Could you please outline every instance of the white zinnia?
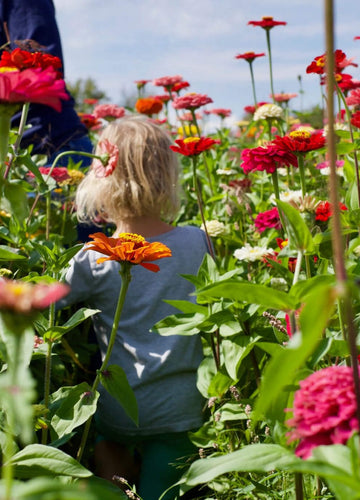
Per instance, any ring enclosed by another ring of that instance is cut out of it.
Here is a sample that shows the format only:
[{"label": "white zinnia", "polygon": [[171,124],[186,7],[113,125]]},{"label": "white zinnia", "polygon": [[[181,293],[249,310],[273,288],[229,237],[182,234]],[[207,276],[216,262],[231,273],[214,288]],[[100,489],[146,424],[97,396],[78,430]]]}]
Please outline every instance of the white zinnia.
[{"label": "white zinnia", "polygon": [[[210,237],[215,237],[223,235],[227,233],[227,229],[224,223],[220,221],[216,220],[211,220],[206,222],[206,228],[208,233]],[[203,230],[205,230],[204,226],[202,223],[201,228]]]},{"label": "white zinnia", "polygon": [[233,254],[236,259],[251,262],[258,260],[262,260],[265,256],[269,255],[273,255],[275,253],[273,249],[266,248],[257,246],[251,248],[250,244],[246,243],[243,247],[235,250]]},{"label": "white zinnia", "polygon": [[[289,190],[287,191],[282,191],[280,194],[280,200],[286,202],[292,202],[290,201],[299,202],[302,198],[302,191],[300,190]],[[274,193],[272,193],[270,197],[270,200],[272,204],[276,204],[276,198]]]},{"label": "white zinnia", "polygon": [[269,103],[263,105],[256,109],[255,114],[254,112],[253,120],[256,121],[271,118],[283,118],[283,110],[280,106],[273,104]]},{"label": "white zinnia", "polygon": [[219,175],[230,175],[228,176],[238,173],[235,169],[228,168],[225,168],[221,169],[217,169],[216,172]]}]

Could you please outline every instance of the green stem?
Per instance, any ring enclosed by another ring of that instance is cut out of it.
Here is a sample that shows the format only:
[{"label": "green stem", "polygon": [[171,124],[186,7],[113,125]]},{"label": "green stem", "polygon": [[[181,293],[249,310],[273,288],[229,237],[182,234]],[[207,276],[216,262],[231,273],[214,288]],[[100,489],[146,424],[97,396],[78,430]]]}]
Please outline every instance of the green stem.
[{"label": "green stem", "polygon": [[20,144],[24,133],[26,123],[29,110],[30,103],[24,103],[22,110],[19,127],[17,135],[17,138],[13,147],[13,153],[10,155],[7,167],[3,178],[7,178],[14,159],[17,155],[20,148]]},{"label": "green stem", "polygon": [[306,185],[305,172],[304,157],[302,153],[301,153],[297,155],[298,161],[298,166],[300,177],[300,182],[301,186],[302,196],[304,198],[306,194]]},{"label": "green stem", "polygon": [[254,105],[256,109],[257,106],[257,101],[255,87],[255,82],[253,70],[252,63],[254,61],[248,61],[249,63],[251,79],[253,95],[254,101]]},{"label": "green stem", "polygon": [[46,226],[45,237],[48,241],[49,238],[50,232],[50,226],[51,206],[51,192],[50,192],[46,194]]},{"label": "green stem", "polygon": [[272,62],[271,48],[270,37],[270,30],[268,29],[266,29],[266,38],[268,51],[269,61],[270,82],[271,94],[271,98],[272,96],[273,103],[275,103],[274,94],[273,81]]},{"label": "green stem", "polygon": [[[280,196],[277,171],[276,169],[272,174],[272,181],[274,190],[275,198],[280,201]],[[278,211],[280,220],[282,227],[282,232],[285,233],[286,231],[286,227],[285,222],[282,211],[278,206]]]},{"label": "green stem", "polygon": [[1,182],[4,176],[6,169],[6,165],[5,161],[6,161],[8,153],[8,147],[9,135],[11,120],[11,115],[5,109],[5,113],[0,114],[0,169],[0,174]]},{"label": "green stem", "polygon": [[[53,343],[51,339],[49,339],[48,343],[46,356],[45,361],[44,386],[44,405],[47,410],[49,406],[50,390],[51,373],[52,357],[52,349]],[[55,304],[51,304],[49,308],[49,312],[48,329],[53,327],[55,323]],[[48,431],[47,427],[42,429],[42,435],[41,439],[43,444],[47,444],[47,439]]]},{"label": "green stem", "polygon": [[[131,264],[125,261],[124,262],[120,262],[121,268],[119,272],[121,276],[121,286],[111,332],[109,342],[105,356],[101,366],[97,372],[97,374],[91,389],[92,394],[94,395],[100,382],[100,375],[106,370],[115,342],[118,328],[125,300],[126,295],[131,279]],[[86,422],[81,441],[77,454],[77,460],[80,461],[82,457],[90,429],[92,419],[92,415]]]}]

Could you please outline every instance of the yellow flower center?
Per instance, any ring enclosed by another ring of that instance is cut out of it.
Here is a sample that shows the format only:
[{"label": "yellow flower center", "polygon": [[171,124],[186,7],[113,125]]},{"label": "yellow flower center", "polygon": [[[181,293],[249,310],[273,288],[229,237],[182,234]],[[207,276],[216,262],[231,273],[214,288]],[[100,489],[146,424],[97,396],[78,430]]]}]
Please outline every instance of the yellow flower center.
[{"label": "yellow flower center", "polygon": [[303,139],[307,139],[311,137],[311,133],[309,131],[303,130],[297,130],[290,133],[289,136],[294,139],[298,139],[302,140]]},{"label": "yellow flower center", "polygon": [[120,233],[118,236],[118,238],[126,242],[130,242],[141,243],[145,242],[145,238],[143,236],[133,233]]},{"label": "yellow flower center", "polygon": [[262,20],[267,21],[273,20],[273,16],[264,16],[263,15]]},{"label": "yellow flower center", "polygon": [[182,141],[186,144],[191,143],[195,143],[200,141],[200,138],[198,137],[189,137],[187,138],[186,138]]},{"label": "yellow flower center", "polygon": [[323,56],[321,57],[316,61],[316,65],[320,67],[324,67],[325,65],[325,57]]},{"label": "yellow flower center", "polygon": [[11,72],[15,72],[20,71],[15,67],[7,67],[3,66],[5,67],[0,67],[0,73]]}]

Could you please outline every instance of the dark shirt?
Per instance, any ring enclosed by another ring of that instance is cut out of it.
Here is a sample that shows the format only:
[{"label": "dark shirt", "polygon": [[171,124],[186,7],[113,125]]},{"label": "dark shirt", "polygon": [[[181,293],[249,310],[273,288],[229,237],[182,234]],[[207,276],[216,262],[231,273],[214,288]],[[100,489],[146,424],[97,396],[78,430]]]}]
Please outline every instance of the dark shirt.
[{"label": "dark shirt", "polygon": [[[58,57],[63,61],[63,57],[60,36],[55,16],[55,8],[52,0],[0,0],[0,46],[7,42],[4,26],[6,22],[11,42],[10,49],[20,46],[14,41],[33,40],[42,46],[41,50]],[[48,106],[31,103],[27,123],[32,125],[31,129],[25,131],[21,145],[25,147],[34,143],[33,153],[51,155],[72,140],[87,135],[87,129],[81,122],[74,108],[74,99],[70,96],[70,100],[62,101],[62,109],[60,113]],[[18,125],[21,113],[17,113],[13,119],[12,126]]]}]

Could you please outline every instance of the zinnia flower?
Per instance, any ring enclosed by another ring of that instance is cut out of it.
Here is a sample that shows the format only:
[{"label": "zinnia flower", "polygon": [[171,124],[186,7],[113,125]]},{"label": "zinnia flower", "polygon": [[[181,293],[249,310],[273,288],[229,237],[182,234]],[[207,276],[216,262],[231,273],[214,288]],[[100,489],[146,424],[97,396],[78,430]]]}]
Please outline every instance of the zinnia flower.
[{"label": "zinnia flower", "polygon": [[270,143],[266,146],[262,146],[255,148],[244,149],[241,154],[241,158],[243,162],[240,166],[244,171],[245,175],[252,171],[265,171],[268,173],[274,173],[276,169],[282,166],[297,166],[297,158],[293,153],[284,150]]},{"label": "zinnia flower", "polygon": [[249,20],[248,25],[259,26],[266,30],[269,30],[276,26],[282,25],[286,25],[288,23],[279,21],[275,21],[272,16],[263,16],[261,21],[250,21]]},{"label": "zinnia flower", "polygon": [[190,83],[186,81],[180,81],[176,83],[170,88],[171,93],[172,92],[176,92],[178,95],[180,91],[181,90],[190,86]]},{"label": "zinnia flower", "polygon": [[[315,57],[311,64],[306,68],[306,73],[324,74],[326,70],[326,54]],[[341,72],[347,64],[344,64],[344,61],[350,62],[346,60],[346,54],[340,50],[336,50],[334,53],[334,61],[335,65],[334,72],[337,73],[341,73]]]},{"label": "zinnia flower", "polygon": [[189,138],[175,140],[176,145],[171,145],[170,149],[185,156],[194,156],[198,155],[204,151],[211,149],[215,144],[219,144],[221,142],[218,140],[214,140],[210,138],[204,137],[187,137]]},{"label": "zinnia flower", "polygon": [[117,146],[111,143],[110,143],[108,139],[103,139],[105,140],[99,142],[97,150],[97,154],[102,156],[102,159],[94,158],[92,165],[96,177],[101,178],[107,177],[112,174],[117,165],[119,156],[119,151]]},{"label": "zinnia flower", "polygon": [[92,106],[97,104],[99,100],[100,99],[94,98],[84,98],[83,101],[84,104],[87,104]]},{"label": "zinnia flower", "polygon": [[[328,220],[332,215],[332,205],[327,201],[322,201],[317,205],[315,213],[315,220],[324,221],[324,222]],[[348,209],[347,208],[343,203],[339,202],[339,206],[340,210],[344,211]]]},{"label": "zinnia flower", "polygon": [[356,106],[360,104],[360,89],[358,88],[351,91],[348,97],[346,97],[346,103],[348,106],[352,106],[354,105]]},{"label": "zinnia flower", "polygon": [[277,207],[274,208],[258,214],[256,217],[254,222],[255,226],[260,233],[264,231],[269,228],[281,229],[281,223]]},{"label": "zinnia flower", "polygon": [[352,125],[358,128],[360,128],[360,111],[357,111],[352,115],[351,120],[350,119]]},{"label": "zinnia flower", "polygon": [[102,127],[102,125],[101,121],[97,118],[93,114],[89,113],[78,112],[78,115],[82,124],[84,124],[87,129],[90,130],[96,130]]},{"label": "zinnia flower", "polygon": [[[224,223],[220,221],[216,220],[211,220],[206,222],[206,228],[207,232],[211,237],[215,237],[223,235],[227,233],[227,229]],[[203,225],[202,223],[201,228],[204,232],[205,229],[204,224]]]},{"label": "zinnia flower", "polygon": [[184,109],[193,110],[205,105],[214,102],[211,98],[205,94],[189,93],[182,96],[175,98],[172,104],[175,109]]},{"label": "zinnia flower", "polygon": [[97,259],[97,263],[114,260],[120,262],[128,262],[132,264],[138,264],[151,271],[156,272],[160,270],[159,266],[150,262],[167,257],[171,257],[171,250],[164,244],[157,242],[147,242],[143,236],[131,233],[121,233],[117,238],[107,237],[104,233],[99,232],[89,235],[94,241],[85,246],[83,250],[93,250],[107,256]]},{"label": "zinnia flower", "polygon": [[236,59],[243,59],[250,63],[252,63],[254,59],[260,57],[265,56],[265,53],[256,53],[252,51],[249,51],[235,56]]},{"label": "zinnia flower", "polygon": [[180,75],[176,75],[174,76],[166,76],[159,78],[155,79],[152,81],[152,85],[157,86],[162,86],[167,88],[172,86],[182,81],[183,77]]},{"label": "zinnia flower", "polygon": [[274,104],[268,103],[270,104],[262,104],[264,105],[258,107],[255,112],[253,117],[254,121],[258,121],[259,120],[277,118],[275,119],[282,118],[283,118],[283,109],[279,106]]},{"label": "zinnia flower", "polygon": [[69,293],[70,289],[68,286],[62,283],[55,283],[49,284],[39,283],[35,284],[17,280],[12,280],[5,278],[0,278],[0,310],[2,311],[25,314],[26,315],[31,313],[35,310],[41,310],[46,308],[52,303],[57,301]]},{"label": "zinnia flower", "polygon": [[299,95],[296,93],[285,93],[281,92],[283,93],[279,93],[272,95],[274,96],[269,95],[277,102],[285,102],[287,103],[290,99],[295,98]]},{"label": "zinnia flower", "polygon": [[[30,68],[38,68],[45,69],[51,67],[55,70],[60,70],[62,66],[62,63],[59,57],[43,52],[31,52],[18,48],[13,49],[15,50],[9,51],[6,50],[2,52],[0,60],[0,68],[14,68],[21,71]],[[57,71],[58,78],[62,74],[58,71]]]},{"label": "zinnia flower", "polygon": [[293,417],[286,422],[292,429],[288,434],[290,442],[300,438],[300,442],[295,451],[296,455],[305,459],[310,456],[314,448],[321,445],[340,444],[345,444],[352,434],[359,429],[356,414],[356,400],[352,368],[348,366],[336,365],[324,368],[310,375],[299,383],[300,389],[295,392],[293,407]]},{"label": "zinnia flower", "polygon": [[238,260],[242,260],[252,262],[259,260],[263,260],[264,257],[275,254],[274,249],[269,249],[265,247],[261,247],[257,246],[253,247],[252,248],[250,244],[246,243],[243,247],[235,250],[233,256]]},{"label": "zinnia flower", "polygon": [[278,136],[271,142],[281,148],[290,152],[298,153],[302,153],[313,150],[319,149],[325,146],[326,139],[322,131],[317,131],[313,133],[303,130],[298,129],[294,131],[289,133],[289,135],[282,137]]},{"label": "zinnia flower", "polygon": [[218,116],[223,119],[227,117],[230,117],[232,112],[231,109],[217,108],[207,111],[204,112],[207,114],[213,114]]},{"label": "zinnia flower", "polygon": [[67,169],[67,172],[68,176],[66,179],[59,181],[59,185],[61,186],[70,185],[78,185],[82,181],[85,176],[85,174],[79,170],[71,169]]},{"label": "zinnia flower", "polygon": [[125,114],[125,108],[117,106],[118,105],[112,104],[100,104],[95,107],[93,111],[93,115],[98,119],[99,118],[103,118],[109,120],[120,118],[122,118]]},{"label": "zinnia flower", "polygon": [[162,100],[156,97],[145,97],[143,98],[139,98],[136,102],[135,107],[137,112],[143,114],[150,116],[151,116],[158,113],[162,110],[163,106]]},{"label": "zinnia flower", "polygon": [[0,103],[12,104],[17,103],[22,104],[27,102],[47,105],[53,108],[57,111],[61,111],[61,100],[68,100],[69,96],[65,89],[65,84],[64,80],[58,78],[56,72],[50,67],[43,70],[40,68],[32,68],[21,71],[17,70],[12,71],[0,72]]},{"label": "zinnia flower", "polygon": [[152,81],[147,79],[143,79],[141,80],[137,80],[133,82],[137,85],[138,90],[139,89],[141,89],[148,83]]},{"label": "zinnia flower", "polygon": [[[66,167],[39,167],[39,172],[43,175],[50,175],[58,183],[65,181],[70,178],[70,176]],[[35,177],[33,173],[32,172],[28,172],[28,176],[31,177]]]}]

